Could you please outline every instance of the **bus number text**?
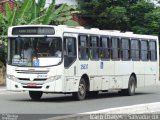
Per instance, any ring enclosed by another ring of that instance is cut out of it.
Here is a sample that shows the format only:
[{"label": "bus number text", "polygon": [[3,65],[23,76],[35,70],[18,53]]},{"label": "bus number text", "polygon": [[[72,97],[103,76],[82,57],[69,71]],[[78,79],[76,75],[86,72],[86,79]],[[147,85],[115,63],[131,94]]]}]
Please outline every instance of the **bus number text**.
[{"label": "bus number text", "polygon": [[88,64],[81,64],[81,70],[88,69]]}]

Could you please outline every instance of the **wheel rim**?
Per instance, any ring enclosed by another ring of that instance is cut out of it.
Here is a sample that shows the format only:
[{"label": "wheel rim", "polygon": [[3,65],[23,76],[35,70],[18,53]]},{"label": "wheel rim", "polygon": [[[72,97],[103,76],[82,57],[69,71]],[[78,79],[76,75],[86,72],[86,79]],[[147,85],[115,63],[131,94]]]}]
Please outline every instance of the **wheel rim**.
[{"label": "wheel rim", "polygon": [[85,94],[85,86],[82,84],[80,84],[79,87],[79,94],[80,96],[84,96]]}]

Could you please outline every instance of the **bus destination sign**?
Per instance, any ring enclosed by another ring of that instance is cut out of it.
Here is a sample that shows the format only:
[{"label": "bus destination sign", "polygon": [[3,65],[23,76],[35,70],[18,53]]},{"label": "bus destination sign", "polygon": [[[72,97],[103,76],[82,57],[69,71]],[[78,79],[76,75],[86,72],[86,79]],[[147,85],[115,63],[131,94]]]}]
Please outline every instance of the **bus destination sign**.
[{"label": "bus destination sign", "polygon": [[17,28],[13,28],[12,33],[12,35],[54,35],[55,33],[54,28],[52,27],[15,27]]}]

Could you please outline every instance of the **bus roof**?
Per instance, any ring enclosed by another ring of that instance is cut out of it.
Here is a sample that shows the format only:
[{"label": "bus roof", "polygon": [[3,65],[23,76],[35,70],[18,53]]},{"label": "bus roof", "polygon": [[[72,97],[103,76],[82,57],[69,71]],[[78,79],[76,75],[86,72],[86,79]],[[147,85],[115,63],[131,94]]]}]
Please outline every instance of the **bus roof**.
[{"label": "bus roof", "polygon": [[135,34],[132,32],[121,32],[117,30],[101,30],[97,28],[95,28],[87,29],[82,26],[75,27],[73,26],[60,25],[56,26],[50,25],[22,25],[18,26],[15,26],[9,27],[8,32],[8,36],[12,36],[12,29],[16,27],[52,27],[56,30],[54,31],[58,31],[62,33],[63,34],[65,32],[79,34],[84,34],[99,35],[110,36],[121,37],[134,38],[149,39],[158,39],[158,37],[153,35],[149,35]]}]

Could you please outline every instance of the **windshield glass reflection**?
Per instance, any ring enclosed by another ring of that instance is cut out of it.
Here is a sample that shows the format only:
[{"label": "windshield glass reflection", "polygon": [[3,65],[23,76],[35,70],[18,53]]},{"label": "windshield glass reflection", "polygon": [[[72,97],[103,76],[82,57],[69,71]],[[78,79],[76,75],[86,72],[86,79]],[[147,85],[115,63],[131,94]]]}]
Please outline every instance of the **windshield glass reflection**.
[{"label": "windshield glass reflection", "polygon": [[9,54],[8,58],[9,64],[17,66],[49,66],[58,64],[61,61],[62,57],[62,41],[60,38],[56,37],[52,38],[54,37],[47,38],[49,37],[37,38],[30,38],[26,37],[28,38],[10,38],[9,41]]}]

